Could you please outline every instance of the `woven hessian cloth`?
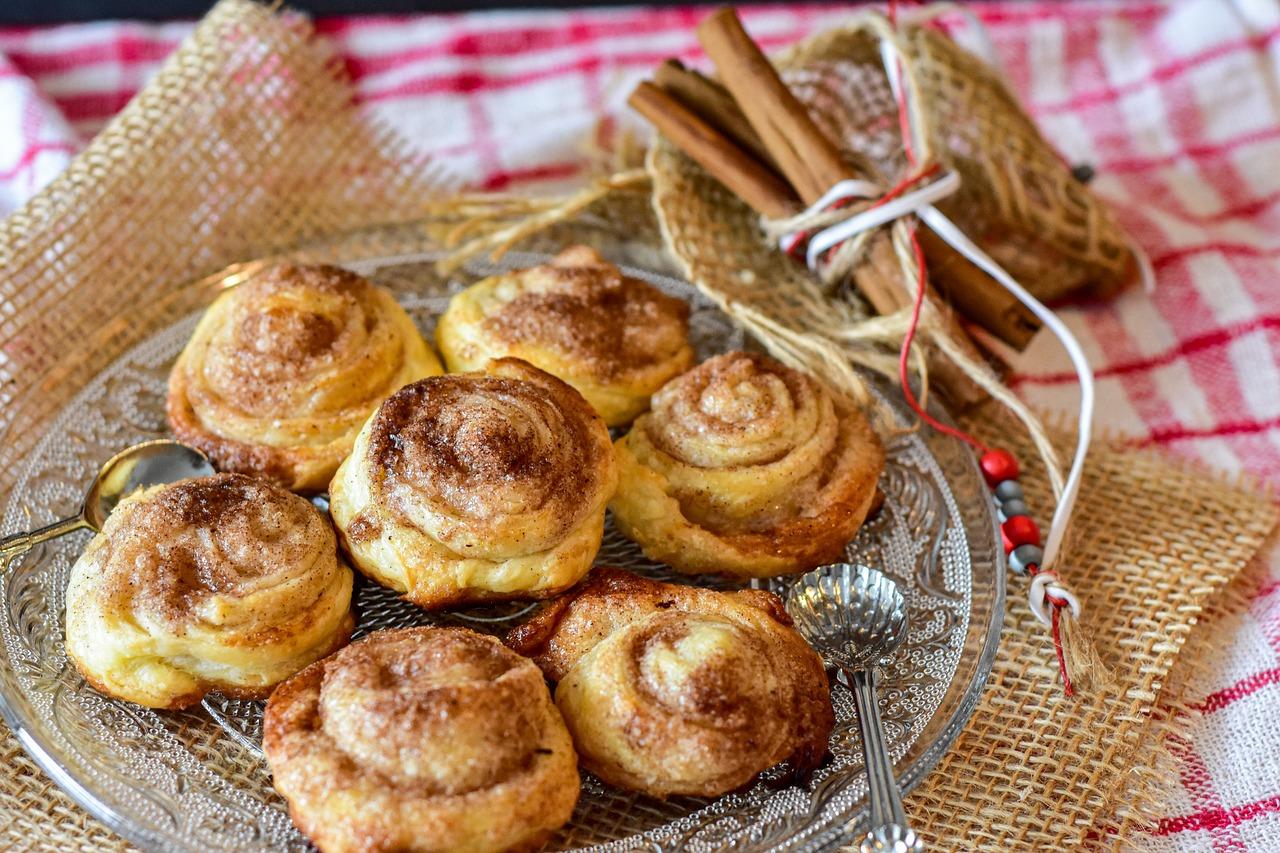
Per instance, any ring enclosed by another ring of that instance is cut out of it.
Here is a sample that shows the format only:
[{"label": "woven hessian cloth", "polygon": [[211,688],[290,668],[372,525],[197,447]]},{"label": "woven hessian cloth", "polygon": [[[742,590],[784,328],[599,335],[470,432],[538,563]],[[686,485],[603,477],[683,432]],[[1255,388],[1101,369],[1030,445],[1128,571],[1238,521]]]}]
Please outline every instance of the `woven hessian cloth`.
[{"label": "woven hessian cloth", "polygon": [[[103,364],[188,306],[166,289],[239,260],[296,247],[370,224],[413,220],[433,188],[428,169],[391,135],[364,124],[351,104],[350,89],[328,54],[297,18],[276,16],[244,0],[223,0],[145,90],[62,175],[0,227],[0,300],[8,308],[0,325],[4,356],[0,364],[0,492],[9,492],[17,463],[30,451],[49,419]],[[1031,616],[1012,578],[1006,627],[994,676],[974,719],[936,772],[909,798],[908,806],[933,849],[1073,849],[1110,846],[1141,822],[1151,774],[1178,721],[1151,713],[1197,617],[1258,549],[1274,520],[1273,506],[1249,489],[1121,445],[1104,444],[1094,453],[1085,483],[1069,576],[1085,602],[1091,630],[1117,677],[1108,690],[1065,700],[1056,681],[1051,644]],[[0,744],[0,847],[17,850],[105,850],[127,846],[86,815],[45,777],[7,733]],[[1032,458],[1002,414],[978,414],[971,428]],[[1049,505],[1044,477],[1033,466],[1024,478],[1033,507]],[[652,231],[652,223],[622,223],[619,233]],[[234,772],[261,774],[254,764]]]}]

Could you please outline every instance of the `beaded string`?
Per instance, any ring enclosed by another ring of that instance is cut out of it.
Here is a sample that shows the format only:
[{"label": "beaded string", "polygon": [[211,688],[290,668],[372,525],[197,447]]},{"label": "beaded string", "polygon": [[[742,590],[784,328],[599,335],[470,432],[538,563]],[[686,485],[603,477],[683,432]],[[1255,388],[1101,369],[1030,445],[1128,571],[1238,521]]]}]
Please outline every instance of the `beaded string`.
[{"label": "beaded string", "polygon": [[[1069,589],[1062,585],[1055,571],[1040,571],[1044,558],[1038,526],[1030,516],[1018,478],[1020,471],[1016,458],[1007,450],[990,448],[969,433],[938,421],[920,405],[911,387],[909,372],[909,355],[925,297],[927,277],[925,258],[913,226],[908,231],[918,270],[917,283],[910,321],[900,350],[899,376],[905,400],[919,418],[937,430],[967,443],[981,453],[979,462],[985,479],[996,500],[1002,540],[1010,569],[1016,574],[1031,576],[1033,583],[1029,598],[1034,613],[1043,621],[1043,611],[1036,607],[1039,591],[1051,606],[1050,628],[1065,694],[1072,697],[1074,690],[1068,671],[1061,634],[1060,610],[1068,607],[1078,618],[1081,606]],[[1046,588],[1040,590],[1037,583]]]},{"label": "beaded string", "polygon": [[[979,452],[982,472],[995,497],[1003,544],[1012,572],[1032,578],[1027,599],[1034,616],[1050,629],[1066,695],[1074,695],[1062,633],[1062,612],[1065,608],[1077,619],[1082,611],[1078,599],[1053,568],[1062,545],[1078,491],[1090,439],[1093,410],[1093,374],[1078,342],[1057,316],[1036,299],[932,205],[932,201],[959,185],[950,174],[920,189],[916,186],[940,170],[936,163],[922,169],[917,162],[915,139],[916,128],[911,121],[907,87],[903,83],[902,57],[892,35],[896,35],[896,2],[890,2],[891,33],[881,39],[882,54],[898,112],[909,174],[858,215],[813,234],[803,232],[787,235],[782,248],[794,257],[805,243],[810,243],[806,259],[815,272],[824,255],[843,240],[899,217],[915,216],[1014,295],[1060,340],[1078,374],[1081,390],[1079,433],[1075,455],[1043,548],[1038,527],[1031,517],[1017,478],[1020,471],[1016,458],[1006,450],[990,448],[963,430],[941,423],[927,412],[916,397],[910,383],[909,364],[911,349],[920,320],[927,290],[927,267],[912,221],[903,221],[916,266],[916,285],[909,322],[899,354],[899,376],[905,400],[918,417],[933,428],[966,443]],[[834,210],[871,195],[862,181],[852,181],[847,188],[835,187],[810,210]]]},{"label": "beaded string", "polygon": [[[911,318],[900,350],[899,367],[900,380],[908,406],[925,422],[970,444],[981,452],[980,464],[988,485],[996,496],[1003,545],[1013,573],[1032,577],[1028,603],[1039,620],[1045,622],[1044,601],[1052,607],[1048,620],[1066,696],[1075,692],[1068,670],[1061,634],[1061,610],[1068,607],[1077,618],[1081,609],[1078,601],[1053,570],[1042,570],[1046,554],[1042,549],[1039,528],[1030,516],[1018,478],[1020,471],[1016,458],[1006,450],[989,448],[969,434],[939,423],[920,406],[910,387],[908,368],[910,349],[919,322],[927,285],[926,260],[912,224],[907,229],[917,267],[917,283]],[[1081,431],[1074,464],[1053,522],[1059,541],[1066,528],[1078,489],[1079,471],[1087,451],[1092,413],[1092,373],[1082,355],[1075,357],[1080,346],[1055,317],[1050,321],[1040,316],[1065,345],[1080,375],[1082,390]],[[901,59],[895,48],[889,75],[903,132],[905,155],[910,165],[915,166],[906,86],[902,85]],[[1039,316],[1049,312],[1001,270],[993,277],[1021,300]],[[966,254],[953,236],[931,223],[942,237]],[[896,0],[890,0],[891,23],[896,31]]]}]

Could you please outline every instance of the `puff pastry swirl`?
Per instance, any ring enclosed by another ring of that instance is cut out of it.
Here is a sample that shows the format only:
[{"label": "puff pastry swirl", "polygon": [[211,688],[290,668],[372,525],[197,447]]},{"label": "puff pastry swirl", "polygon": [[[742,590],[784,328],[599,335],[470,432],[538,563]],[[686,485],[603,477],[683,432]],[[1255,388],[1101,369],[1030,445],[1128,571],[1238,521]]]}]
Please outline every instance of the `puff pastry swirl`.
[{"label": "puff pastry swirl", "polygon": [[610,427],[626,424],[647,408],[650,394],[693,364],[693,352],[688,342],[688,304],[636,279],[630,278],[586,245],[565,249],[548,264],[486,278],[454,297],[437,325],[437,343],[451,372],[477,369],[493,357],[519,357],[559,377],[578,389]]},{"label": "puff pastry swirl", "polygon": [[277,688],[266,708],[263,745],[278,791],[287,799],[294,822],[325,853],[380,851],[494,851],[535,849],[570,817],[581,787],[572,743],[537,667],[491,638],[464,629],[410,628],[376,632],[304,670]]},{"label": "puff pastry swirl", "polygon": [[359,427],[382,400],[406,383],[442,371],[411,319],[387,291],[352,273],[335,267],[280,265],[221,294],[206,312],[170,373],[167,418],[175,436],[203,450],[218,468],[262,476],[297,492],[321,492],[351,447]]},{"label": "puff pastry swirl", "polygon": [[345,548],[360,571],[427,609],[489,599],[550,596],[571,586],[586,573],[601,543],[606,504],[616,485],[616,471],[607,428],[578,392],[556,378],[515,358],[492,361],[484,372],[428,378],[408,386],[387,399],[361,431],[352,454],[341,466],[330,488],[330,509]]},{"label": "puff pastry swirl", "polygon": [[656,582],[616,569],[594,569],[580,588],[553,602],[508,636],[507,645],[533,658],[551,680],[558,681],[554,698],[571,732],[583,766],[611,784],[661,797],[673,795],[716,796],[744,785],[762,771],[788,758],[797,772],[812,769],[823,759],[834,720],[824,663],[793,628],[780,600],[770,592],[751,590],[729,593]]},{"label": "puff pastry swirl", "polygon": [[196,704],[209,690],[246,698],[264,698],[274,685],[346,642],[354,625],[350,611],[353,574],[338,558],[333,528],[311,503],[278,487],[238,474],[221,474],[148,489],[122,500],[73,566],[67,592],[66,653],[89,682],[107,694],[150,707],[176,709]]},{"label": "puff pastry swirl", "polygon": [[734,352],[712,358],[664,386],[653,398],[653,410],[638,419],[630,432],[616,443],[621,484],[611,506],[620,530],[641,545],[646,554],[683,572],[763,577],[803,571],[838,558],[870,510],[884,459],[881,443],[860,411],[839,411],[828,393],[813,379],[758,353]]}]

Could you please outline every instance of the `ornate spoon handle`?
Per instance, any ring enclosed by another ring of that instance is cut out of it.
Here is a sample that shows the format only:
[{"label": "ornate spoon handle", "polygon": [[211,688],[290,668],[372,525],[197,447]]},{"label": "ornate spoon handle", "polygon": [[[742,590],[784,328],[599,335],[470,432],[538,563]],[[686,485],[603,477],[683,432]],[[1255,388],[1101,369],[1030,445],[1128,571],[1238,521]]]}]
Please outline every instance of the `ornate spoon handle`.
[{"label": "ornate spoon handle", "polygon": [[0,559],[7,563],[23,555],[34,546],[50,539],[59,537],[88,525],[82,516],[73,516],[29,532],[14,534],[0,539]]},{"label": "ornate spoon handle", "polygon": [[870,668],[843,672],[848,685],[854,694],[869,785],[869,830],[860,843],[860,853],[923,853],[923,842],[908,825],[886,742],[876,697],[876,675]]}]

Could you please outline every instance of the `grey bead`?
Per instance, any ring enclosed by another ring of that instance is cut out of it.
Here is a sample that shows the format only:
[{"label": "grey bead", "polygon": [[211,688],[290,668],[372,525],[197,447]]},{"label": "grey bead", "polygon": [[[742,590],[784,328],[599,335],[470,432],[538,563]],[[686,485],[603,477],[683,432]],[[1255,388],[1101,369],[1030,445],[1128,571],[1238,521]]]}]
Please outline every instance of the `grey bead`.
[{"label": "grey bead", "polygon": [[1019,499],[1011,499],[1000,504],[999,509],[999,517],[1002,522],[1012,517],[1030,515],[1029,509],[1023,500]]},{"label": "grey bead", "polygon": [[996,485],[994,492],[997,500],[1002,503],[1012,500],[1022,500],[1024,496],[1023,490],[1017,480],[1005,480]]},{"label": "grey bead", "polygon": [[1029,565],[1041,566],[1044,555],[1043,550],[1038,546],[1030,544],[1024,544],[1016,548],[1010,553],[1008,561],[1010,569],[1017,575],[1025,575]]}]

